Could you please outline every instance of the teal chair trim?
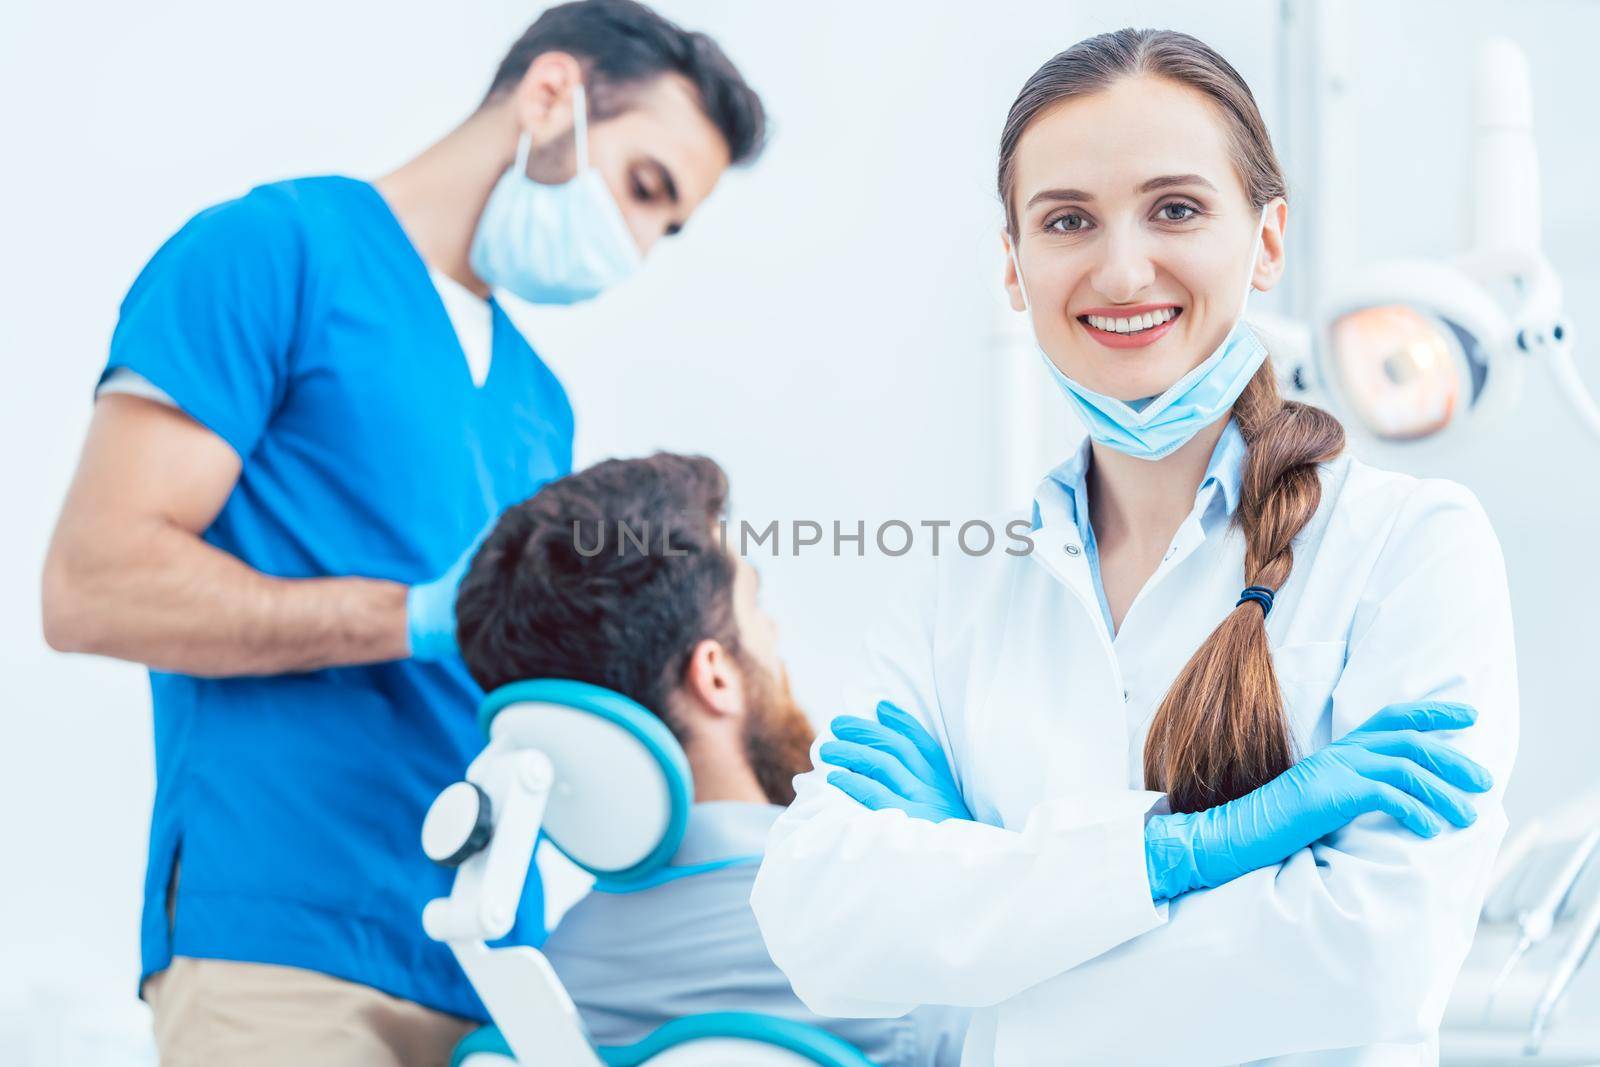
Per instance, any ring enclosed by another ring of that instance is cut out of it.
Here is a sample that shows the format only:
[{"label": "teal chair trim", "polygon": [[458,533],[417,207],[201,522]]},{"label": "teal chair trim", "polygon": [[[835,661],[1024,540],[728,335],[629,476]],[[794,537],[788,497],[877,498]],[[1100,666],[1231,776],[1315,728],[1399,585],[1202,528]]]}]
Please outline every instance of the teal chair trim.
[{"label": "teal chair trim", "polygon": [[822,1067],[874,1067],[868,1059],[846,1041],[811,1025],[756,1013],[718,1012],[677,1018],[660,1027],[642,1041],[628,1046],[601,1048],[597,1050],[606,1067],[637,1067],[653,1056],[689,1041],[706,1038],[740,1038],[758,1041],[803,1055]]},{"label": "teal chair trim", "polygon": [[505,707],[526,702],[555,704],[588,711],[623,728],[646,746],[662,769],[668,784],[671,808],[668,825],[657,847],[639,863],[622,870],[600,870],[576,860],[560,841],[545,833],[555,845],[582,867],[616,888],[647,878],[670,860],[681,844],[686,829],[692,800],[692,780],[688,763],[676,739],[658,717],[633,700],[610,689],[570,679],[536,679],[510,683],[488,694],[479,708],[479,725],[487,738],[494,720]]},{"label": "teal chair trim", "polygon": [[497,1054],[510,1058],[511,1051],[498,1027],[488,1025],[472,1032],[458,1043],[451,1056],[450,1067],[461,1067],[468,1056],[475,1054]]},{"label": "teal chair trim", "polygon": [[731,867],[757,865],[762,861],[763,855],[758,853],[691,865],[677,866],[668,865],[640,878],[622,882],[615,882],[605,877],[598,878],[592,887],[594,891],[609,894],[626,894],[654,888],[674,881]]},{"label": "teal chair trim", "polygon": [[[754,1013],[720,1012],[683,1017],[663,1025],[642,1041],[626,1046],[600,1048],[596,1051],[606,1067],[638,1067],[653,1056],[693,1040],[716,1038],[744,1039],[758,1041],[805,1056],[821,1067],[873,1067],[871,1061],[842,1039],[808,1024]],[[511,1056],[511,1051],[497,1027],[487,1026],[471,1033],[456,1046],[449,1067],[460,1067],[468,1056],[478,1053]]]}]

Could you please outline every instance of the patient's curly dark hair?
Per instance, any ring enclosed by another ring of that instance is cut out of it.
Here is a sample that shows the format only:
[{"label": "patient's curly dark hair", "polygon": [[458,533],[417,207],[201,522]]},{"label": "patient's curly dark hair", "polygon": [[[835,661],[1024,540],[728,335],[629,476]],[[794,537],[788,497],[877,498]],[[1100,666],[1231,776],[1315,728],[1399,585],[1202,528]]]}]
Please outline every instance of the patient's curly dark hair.
[{"label": "patient's curly dark hair", "polygon": [[673,727],[666,700],[680,682],[692,649],[701,639],[716,639],[736,655],[739,651],[732,599],[734,563],[722,546],[715,525],[726,505],[727,479],[720,466],[706,457],[659,453],[646,458],[606,461],[546,485],[528,500],[505,511],[477,554],[459,589],[456,609],[459,647],[475,680],[486,690],[527,678],[568,678],[608,687],[634,699]]}]

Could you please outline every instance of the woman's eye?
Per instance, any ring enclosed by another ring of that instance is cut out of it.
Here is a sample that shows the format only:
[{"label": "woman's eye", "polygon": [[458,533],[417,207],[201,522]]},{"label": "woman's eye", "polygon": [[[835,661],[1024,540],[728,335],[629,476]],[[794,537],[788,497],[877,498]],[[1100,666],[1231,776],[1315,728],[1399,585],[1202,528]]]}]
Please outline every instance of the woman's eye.
[{"label": "woman's eye", "polygon": [[1055,217],[1047,221],[1045,228],[1056,232],[1069,233],[1079,232],[1087,226],[1087,220],[1079,213],[1066,213]]},{"label": "woman's eye", "polygon": [[642,201],[650,201],[655,195],[655,191],[639,178],[632,178],[633,194],[636,199]]},{"label": "woman's eye", "polygon": [[1163,221],[1176,222],[1186,221],[1198,214],[1198,210],[1191,205],[1179,202],[1172,202],[1161,206],[1158,211]]}]

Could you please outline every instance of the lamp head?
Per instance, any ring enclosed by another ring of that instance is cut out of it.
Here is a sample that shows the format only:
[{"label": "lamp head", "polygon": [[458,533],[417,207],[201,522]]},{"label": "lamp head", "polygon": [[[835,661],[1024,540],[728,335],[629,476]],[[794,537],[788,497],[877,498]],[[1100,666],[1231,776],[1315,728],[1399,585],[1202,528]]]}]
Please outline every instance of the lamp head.
[{"label": "lamp head", "polygon": [[1479,422],[1511,407],[1520,392],[1524,366],[1514,350],[1514,329],[1510,320],[1489,291],[1460,266],[1430,261],[1381,263],[1364,271],[1330,300],[1319,321],[1324,324],[1319,343],[1322,382],[1365,435],[1385,442],[1408,442],[1454,435],[1467,422]]}]

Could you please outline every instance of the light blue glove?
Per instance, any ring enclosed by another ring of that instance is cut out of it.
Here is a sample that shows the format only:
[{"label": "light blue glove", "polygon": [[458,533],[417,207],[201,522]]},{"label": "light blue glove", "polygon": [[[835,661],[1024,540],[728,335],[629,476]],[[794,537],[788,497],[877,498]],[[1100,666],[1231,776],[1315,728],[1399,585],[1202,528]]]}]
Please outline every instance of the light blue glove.
[{"label": "light blue glove", "polygon": [[458,589],[478,549],[499,520],[497,514],[477,535],[461,556],[437,579],[411,586],[406,597],[407,628],[411,657],[418,660],[436,660],[457,653],[455,606]]},{"label": "light blue glove", "polygon": [[829,727],[835,739],[820,746],[819,754],[823,762],[843,769],[829,772],[827,781],[869,809],[897,808],[914,817],[936,822],[948,819],[972,820],[940,745],[915,718],[887,701],[880,701],[876,708],[877,722],[853,716],[838,716]]},{"label": "light blue glove", "polygon": [[1255,869],[1277,864],[1364,814],[1383,811],[1423,838],[1432,838],[1443,828],[1435,813],[1462,828],[1477,818],[1472,804],[1456,790],[1481,793],[1493,785],[1489,772],[1426,731],[1464,729],[1476,721],[1476,710],[1464,704],[1426,701],[1387,706],[1356,730],[1303,759],[1276,778],[1243,797],[1200,812],[1157,815],[1147,821],[1145,835],[1147,866],[1153,899],[1159,902],[1194,889],[1218,886]]}]

